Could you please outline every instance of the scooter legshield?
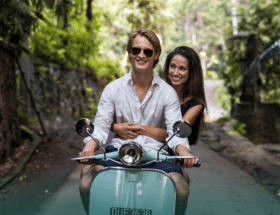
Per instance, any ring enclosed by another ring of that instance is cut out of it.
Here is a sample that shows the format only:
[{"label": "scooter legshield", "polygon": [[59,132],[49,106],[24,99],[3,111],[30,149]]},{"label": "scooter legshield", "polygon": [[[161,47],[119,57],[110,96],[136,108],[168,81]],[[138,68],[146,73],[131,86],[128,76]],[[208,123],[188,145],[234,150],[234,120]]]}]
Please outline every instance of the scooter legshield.
[{"label": "scooter legshield", "polygon": [[92,181],[90,189],[90,203],[89,207],[90,215],[174,215],[175,211],[176,191],[175,185],[171,178],[165,173],[160,170],[123,168],[106,168],[99,173]]}]

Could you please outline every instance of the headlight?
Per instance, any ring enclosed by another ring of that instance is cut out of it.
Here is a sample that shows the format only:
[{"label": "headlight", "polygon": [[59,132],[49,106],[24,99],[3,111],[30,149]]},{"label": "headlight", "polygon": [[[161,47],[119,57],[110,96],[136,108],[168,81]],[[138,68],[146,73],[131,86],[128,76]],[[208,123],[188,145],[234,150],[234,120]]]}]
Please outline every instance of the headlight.
[{"label": "headlight", "polygon": [[128,143],[123,145],[122,146],[119,151],[119,157],[122,163],[129,166],[133,166],[138,164],[142,159],[142,149],[140,145],[136,143],[132,142]]}]

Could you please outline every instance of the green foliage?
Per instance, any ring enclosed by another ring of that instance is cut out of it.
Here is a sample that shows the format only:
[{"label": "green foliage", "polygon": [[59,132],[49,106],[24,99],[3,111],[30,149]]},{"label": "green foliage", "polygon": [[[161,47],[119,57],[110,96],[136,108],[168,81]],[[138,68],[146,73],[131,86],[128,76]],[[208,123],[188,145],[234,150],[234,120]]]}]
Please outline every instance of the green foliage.
[{"label": "green foliage", "polygon": [[223,126],[226,122],[228,122],[231,118],[227,116],[223,117],[222,117],[217,120],[218,123]]},{"label": "green foliage", "polygon": [[108,83],[117,78],[118,78],[122,76],[124,72],[123,71],[121,68],[120,63],[117,61],[109,60],[109,59],[104,57],[104,59],[100,59],[99,61],[92,61],[91,64],[92,62],[91,68],[94,68],[97,78],[101,79],[106,83]]},{"label": "green foliage", "polygon": [[95,100],[93,96],[93,89],[89,87],[84,89],[86,97],[87,97],[87,101],[85,105],[83,106],[88,108],[84,111],[83,116],[89,118],[94,118],[96,114],[97,110],[97,106],[98,107]]},{"label": "green foliage", "polygon": [[[163,34],[163,48],[164,52],[162,58],[163,60],[168,53],[178,46],[185,45],[189,46],[195,49],[200,56],[202,64],[204,70],[214,70],[219,72],[224,61],[224,58],[221,51],[225,49],[224,44],[224,30],[231,17],[228,12],[230,9],[230,1],[218,0],[219,1],[196,0],[190,0],[186,1],[178,0],[167,1],[166,12],[168,16],[168,22],[164,25]],[[211,68],[215,65],[216,68]]]},{"label": "green foliage", "polygon": [[[256,35],[257,38],[258,56],[269,47],[277,40],[280,38],[280,2],[277,0],[266,1],[262,0],[252,0],[247,4],[240,4],[239,11],[238,13],[241,14],[238,27],[239,32],[248,32]],[[262,89],[263,96],[266,101],[280,102],[280,87],[279,82],[280,78],[279,71],[280,67],[279,62],[280,58],[275,58],[275,54],[273,59],[271,58],[265,61],[262,65],[261,79],[263,84]],[[222,71],[222,77],[224,81],[233,102],[233,103],[237,101],[240,95],[241,73],[241,63],[236,62],[235,58],[233,41],[229,40],[227,44],[226,59],[226,66]],[[240,44],[238,52],[244,56],[246,52],[246,43],[245,39],[242,44]],[[232,26],[228,25],[225,32],[226,38],[230,38],[232,35]]]},{"label": "green foliage", "polygon": [[29,124],[34,125],[38,125],[39,124],[39,120],[37,116],[30,116],[29,119]]},{"label": "green foliage", "polygon": [[26,112],[26,109],[24,107],[25,101],[22,96],[17,96],[18,104],[17,109],[17,113],[19,117],[26,117],[28,116]]},{"label": "green foliage", "polygon": [[245,131],[246,125],[245,123],[242,123],[236,120],[234,120],[234,121],[231,125],[231,127],[232,129],[240,134],[244,134],[243,135],[247,134],[246,129]]},{"label": "green foliage", "polygon": [[[226,116],[218,119],[217,122],[221,125],[225,127],[226,133],[232,134],[236,133],[235,132],[239,134],[246,135],[247,133],[246,128],[246,124],[244,123],[242,123],[235,119],[233,119],[227,116]],[[227,123],[228,126],[225,126]]]},{"label": "green foliage", "polygon": [[219,106],[226,110],[229,113],[231,110],[231,100],[232,96],[229,94],[228,89],[224,86],[226,85],[223,84],[219,85],[215,92],[215,93],[214,97],[217,104]]},{"label": "green foliage", "polygon": [[84,13],[77,13],[75,6],[69,12],[68,28],[59,28],[59,26],[55,25],[57,17],[56,18],[55,10],[45,9],[43,13],[48,20],[48,22],[41,21],[36,31],[30,39],[30,43],[29,47],[31,51],[33,59],[47,62],[51,62],[71,68],[72,67],[87,67],[89,63],[98,52],[98,48],[100,41],[96,36],[100,27],[99,15],[97,11],[96,12],[93,21],[88,21]]},{"label": "green foliage", "polygon": [[9,0],[5,1],[1,1],[0,4],[0,38],[2,38],[16,49],[16,56],[20,56],[21,50],[21,44],[25,41],[27,37],[36,26],[38,19],[42,18],[41,12],[44,7],[44,2],[48,0]]},{"label": "green foliage", "polygon": [[208,80],[219,80],[220,78],[220,76],[218,75],[216,71],[208,70],[207,71],[205,79]]}]

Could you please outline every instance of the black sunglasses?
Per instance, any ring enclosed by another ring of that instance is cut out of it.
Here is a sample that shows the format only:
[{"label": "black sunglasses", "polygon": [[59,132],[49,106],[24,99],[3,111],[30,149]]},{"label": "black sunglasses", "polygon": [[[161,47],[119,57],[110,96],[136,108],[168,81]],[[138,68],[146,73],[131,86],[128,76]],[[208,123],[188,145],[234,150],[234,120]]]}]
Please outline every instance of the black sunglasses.
[{"label": "black sunglasses", "polygon": [[[133,47],[132,50],[132,54],[134,55],[138,55],[140,53],[142,49],[141,49],[137,47]],[[153,54],[153,50],[149,49],[144,49],[144,53],[147,57],[151,57]]]}]

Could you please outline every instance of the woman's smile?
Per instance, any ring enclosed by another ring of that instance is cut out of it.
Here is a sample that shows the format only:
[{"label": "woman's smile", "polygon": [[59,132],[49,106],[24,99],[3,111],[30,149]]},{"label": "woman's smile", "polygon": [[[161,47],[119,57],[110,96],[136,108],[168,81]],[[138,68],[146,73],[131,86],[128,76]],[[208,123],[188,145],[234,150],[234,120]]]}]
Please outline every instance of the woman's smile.
[{"label": "woman's smile", "polygon": [[189,77],[189,63],[187,59],[183,56],[179,55],[175,55],[171,60],[169,68],[169,74],[172,85],[177,86],[183,85],[184,83],[188,81]]}]

